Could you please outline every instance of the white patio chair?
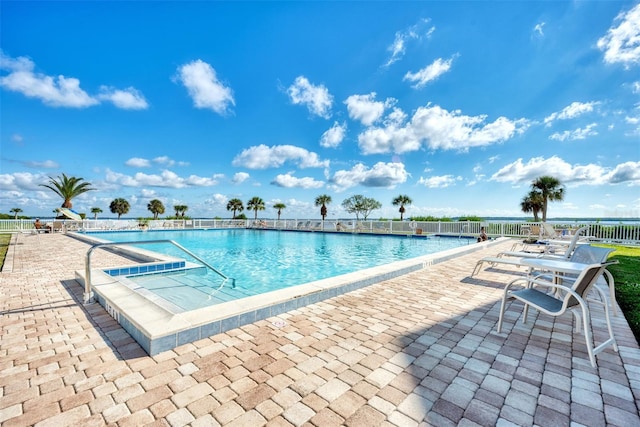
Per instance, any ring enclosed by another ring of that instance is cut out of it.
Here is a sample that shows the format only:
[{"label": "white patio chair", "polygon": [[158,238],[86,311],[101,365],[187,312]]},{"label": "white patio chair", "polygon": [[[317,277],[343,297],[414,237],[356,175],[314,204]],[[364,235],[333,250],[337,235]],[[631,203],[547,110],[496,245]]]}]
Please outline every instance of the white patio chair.
[{"label": "white patio chair", "polygon": [[[591,365],[596,368],[595,356],[611,344],[617,353],[618,347],[614,337],[605,295],[603,291],[594,285],[605,270],[607,266],[618,262],[611,262],[587,265],[570,286],[562,284],[563,276],[553,274],[535,277],[530,276],[518,278],[508,283],[505,287],[500,310],[497,332],[501,334],[507,299],[514,299],[524,303],[522,323],[526,323],[529,307],[536,309],[540,312],[553,316],[559,316],[569,311],[576,316],[576,325],[575,332],[580,332],[580,322],[583,326],[586,345]],[[589,299],[589,303],[603,306],[608,330],[609,338],[596,347],[593,341],[590,312],[587,296],[592,289],[599,293],[600,300]],[[524,288],[514,289],[520,283],[525,284]]]}]

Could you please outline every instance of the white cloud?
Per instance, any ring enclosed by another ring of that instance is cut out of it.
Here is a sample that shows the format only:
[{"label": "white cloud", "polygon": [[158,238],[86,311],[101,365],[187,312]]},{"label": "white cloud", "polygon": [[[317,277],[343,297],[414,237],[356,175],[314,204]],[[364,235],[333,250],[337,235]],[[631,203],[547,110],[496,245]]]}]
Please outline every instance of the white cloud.
[{"label": "white cloud", "polygon": [[148,159],[138,158],[131,158],[131,159],[126,160],[125,165],[132,167],[134,167],[143,168],[150,167],[151,165],[150,161]]},{"label": "white cloud", "polygon": [[51,106],[81,108],[95,105],[100,102],[80,88],[80,81],[75,78],[67,78],[61,75],[56,78],[39,73],[34,72],[35,64],[27,58],[21,57],[15,59],[8,57],[0,51],[0,69],[9,70],[9,74],[0,78],[0,86],[12,91],[21,93],[28,97],[40,99],[44,103]]},{"label": "white cloud", "polygon": [[391,152],[400,153],[419,150],[423,144],[433,150],[459,150],[464,151],[471,147],[485,146],[504,141],[525,130],[529,123],[524,120],[513,121],[501,116],[493,122],[485,124],[486,116],[465,116],[458,110],[450,112],[438,106],[428,105],[417,109],[409,123],[387,123],[386,127],[369,128],[358,136],[359,145],[364,154],[378,154]]},{"label": "white cloud", "polygon": [[6,55],[0,49],[0,70],[9,71],[7,75],[0,78],[0,86],[8,90],[20,93],[28,97],[39,99],[46,105],[57,107],[84,108],[100,104],[101,100],[112,102],[116,107],[123,109],[147,109],[147,104],[142,93],[132,87],[123,90],[101,86],[101,93],[95,97],[80,88],[80,79],[60,75],[55,77],[35,72],[35,63],[26,57],[12,58]]},{"label": "white cloud", "polygon": [[566,120],[575,118],[582,115],[593,111],[595,106],[599,105],[601,102],[588,102],[584,103],[578,102],[574,102],[559,112],[555,112],[551,114],[544,119],[545,126],[550,126],[553,121],[558,120]]},{"label": "white cloud", "polygon": [[544,22],[542,22],[535,25],[533,31],[539,35],[540,36],[544,36],[543,27],[544,27],[546,23]]},{"label": "white cloud", "polygon": [[239,155],[235,157],[232,163],[233,166],[244,167],[251,169],[263,169],[283,166],[284,162],[292,162],[301,168],[324,167],[329,167],[329,160],[321,161],[317,154],[302,148],[290,145],[282,145],[269,147],[263,144],[251,147],[242,151]]},{"label": "white cloud", "polygon": [[289,173],[286,174],[281,174],[277,175],[271,183],[272,184],[280,187],[291,188],[315,189],[320,188],[324,186],[324,181],[318,181],[310,177],[298,178]]},{"label": "white cloud", "polygon": [[422,88],[428,83],[435,80],[440,76],[450,70],[453,59],[453,57],[445,61],[441,58],[436,59],[433,63],[415,73],[407,72],[403,79],[415,83],[412,87],[418,89]]},{"label": "white cloud", "polygon": [[364,95],[352,95],[348,97],[344,103],[347,105],[348,114],[351,119],[359,121],[366,126],[370,126],[382,116],[386,107],[395,103],[395,100],[391,98],[384,102],[375,100],[376,92],[371,92],[370,94]]},{"label": "white cloud", "polygon": [[49,181],[49,179],[46,175],[40,174],[33,174],[26,172],[17,172],[19,173],[5,174],[0,174],[0,187],[4,190],[2,192],[32,190],[42,190],[41,184]]},{"label": "white cloud", "polygon": [[229,200],[227,196],[219,193],[217,193],[210,196],[210,197],[205,200],[205,205],[210,206],[216,207],[218,206],[222,207],[226,210],[226,205],[228,201]]},{"label": "white cloud", "polygon": [[418,23],[404,30],[396,32],[394,40],[390,46],[386,49],[392,54],[383,66],[387,67],[401,59],[406,54],[406,46],[409,41],[414,40],[420,41],[424,38],[429,38],[435,30],[435,26],[428,27],[429,19],[421,19]]},{"label": "white cloud", "polygon": [[343,140],[344,140],[347,127],[346,122],[341,123],[335,122],[333,126],[322,134],[320,141],[320,146],[327,148],[334,148],[340,145]]},{"label": "white cloud", "polygon": [[456,177],[452,175],[444,175],[442,176],[435,176],[427,178],[422,178],[422,177],[418,180],[418,184],[423,185],[428,188],[446,188],[455,185],[456,181],[461,181],[462,177],[458,176]]},{"label": "white cloud", "polygon": [[239,172],[235,174],[234,175],[232,179],[232,183],[236,184],[240,184],[244,182],[251,177],[250,176],[248,173],[244,172]]},{"label": "white cloud", "polygon": [[611,64],[616,63],[622,63],[626,69],[633,65],[640,64],[640,4],[638,4],[628,11],[619,14],[615,19],[619,26],[609,28],[606,35],[600,38],[597,43],[598,48],[604,52],[604,61]]},{"label": "white cloud", "polygon": [[607,174],[607,181],[613,184],[623,183],[627,183],[630,185],[640,185],[640,161],[635,162],[627,162],[617,165],[612,171]]},{"label": "white cloud", "polygon": [[312,114],[328,119],[331,115],[330,111],[333,101],[333,97],[325,86],[321,85],[312,85],[307,78],[303,76],[298,76],[292,85],[286,90],[292,103],[296,105],[300,104],[305,105]]},{"label": "white cloud", "polygon": [[632,92],[638,94],[640,94],[640,81],[637,81],[632,83]]},{"label": "white cloud", "polygon": [[217,185],[220,175],[213,175],[210,177],[203,177],[192,175],[186,177],[181,177],[169,170],[165,170],[158,174],[146,174],[139,172],[132,176],[119,173],[107,169],[105,179],[107,183],[120,185],[130,187],[141,187],[148,186],[152,187],[173,188],[200,187]]},{"label": "white cloud", "polygon": [[227,87],[218,79],[216,71],[211,65],[199,59],[178,67],[175,79],[184,85],[192,99],[196,108],[205,109],[209,109],[219,114],[224,115],[229,113],[232,106],[235,106],[235,102],[231,88]]},{"label": "white cloud", "polygon": [[393,188],[397,185],[406,182],[409,175],[403,163],[388,163],[378,162],[370,169],[361,163],[357,164],[350,170],[341,170],[336,172],[331,180],[333,186],[336,191],[341,191],[359,185],[367,187],[374,187]]},{"label": "white cloud", "polygon": [[584,128],[579,128],[572,131],[565,131],[561,133],[556,132],[549,137],[549,139],[560,141],[571,140],[581,140],[585,139],[589,136],[593,136],[598,135],[598,132],[593,129],[597,126],[596,122],[588,125]]},{"label": "white cloud", "polygon": [[132,87],[121,90],[105,86],[100,87],[101,92],[97,98],[101,100],[106,100],[112,102],[117,107],[122,109],[137,110],[148,109],[148,104],[141,92]]},{"label": "white cloud", "polygon": [[23,163],[28,167],[37,168],[56,169],[60,167],[60,165],[56,162],[52,160],[47,160],[43,161],[27,161]]},{"label": "white cloud", "polygon": [[530,159],[527,163],[523,163],[521,158],[503,167],[491,177],[491,180],[499,182],[508,182],[516,184],[529,183],[538,177],[551,174],[565,184],[582,185],[593,185],[626,183],[630,185],[640,185],[640,162],[628,162],[618,165],[612,169],[593,164],[583,165],[572,165],[557,156],[553,156],[547,159],[540,157]]}]

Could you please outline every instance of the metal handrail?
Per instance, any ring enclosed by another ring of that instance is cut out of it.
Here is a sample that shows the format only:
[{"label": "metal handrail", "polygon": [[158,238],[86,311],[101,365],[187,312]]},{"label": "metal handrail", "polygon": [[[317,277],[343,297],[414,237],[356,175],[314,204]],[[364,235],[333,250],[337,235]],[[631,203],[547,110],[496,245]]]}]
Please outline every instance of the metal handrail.
[{"label": "metal handrail", "polygon": [[[217,289],[219,290],[229,278],[217,269],[175,241],[167,239],[160,240],[139,241],[119,242],[109,242],[94,244],[87,252],[85,266],[85,291],[83,297],[85,305],[93,302],[93,294],[91,290],[92,285],[91,280],[91,255],[94,249],[110,246],[135,245],[144,244],[169,243],[175,246],[195,259],[213,271],[224,279],[223,284]],[[235,288],[235,279],[230,278],[234,283]]]}]

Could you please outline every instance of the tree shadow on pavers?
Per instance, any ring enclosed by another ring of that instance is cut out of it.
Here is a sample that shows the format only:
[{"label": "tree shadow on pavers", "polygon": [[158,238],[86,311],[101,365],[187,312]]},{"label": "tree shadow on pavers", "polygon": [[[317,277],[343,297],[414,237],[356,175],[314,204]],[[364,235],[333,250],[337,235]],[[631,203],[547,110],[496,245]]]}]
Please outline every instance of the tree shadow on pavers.
[{"label": "tree shadow on pavers", "polygon": [[[506,421],[518,425],[568,425],[573,422],[588,425],[605,425],[622,413],[619,408],[625,408],[623,419],[637,425],[640,419],[632,392],[615,392],[598,383],[597,379],[620,378],[619,387],[632,391],[633,371],[629,374],[624,370],[621,355],[609,347],[597,356],[597,368],[591,366],[587,353],[584,334],[573,332],[573,315],[551,317],[530,309],[527,324],[522,323],[522,303],[511,301],[506,304],[502,334],[496,332],[502,298],[491,291],[477,297],[494,300],[465,311],[456,311],[457,306],[450,303],[451,295],[440,288],[430,306],[443,313],[434,325],[432,319],[424,320],[432,325],[394,339],[402,348],[389,363],[401,362],[408,376],[399,381],[398,376],[380,389],[376,395],[396,405],[396,421],[406,417],[407,422],[424,422],[437,426],[465,424],[492,425]],[[573,389],[575,379],[592,378],[593,383],[583,385],[594,394],[593,411]],[[597,344],[607,337],[606,324],[598,320],[591,324]],[[503,289],[505,284],[487,283],[466,278],[462,282],[486,288]],[[640,352],[636,346],[625,350],[636,352],[635,360],[640,360]],[[626,400],[612,405],[608,403],[621,397]],[[604,312],[599,308],[593,312],[599,318]],[[614,329],[620,336],[626,332]],[[474,295],[472,291],[461,296]]]},{"label": "tree shadow on pavers", "polygon": [[120,360],[124,360],[149,356],[146,352],[116,320],[98,303],[84,304],[83,297],[83,287],[75,280],[62,280],[61,283],[76,303],[75,305],[81,308],[86,315],[86,319],[94,326],[107,345],[113,350],[115,356]]}]

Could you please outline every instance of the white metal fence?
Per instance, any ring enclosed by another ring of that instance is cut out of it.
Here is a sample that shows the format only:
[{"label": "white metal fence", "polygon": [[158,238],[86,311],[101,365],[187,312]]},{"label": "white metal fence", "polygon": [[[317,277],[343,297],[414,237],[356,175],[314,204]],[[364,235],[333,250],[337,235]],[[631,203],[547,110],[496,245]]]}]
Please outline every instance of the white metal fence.
[{"label": "white metal fence", "polygon": [[[298,219],[276,220],[239,220],[201,219],[179,220],[157,220],[141,221],[133,219],[114,220],[86,219],[81,221],[67,220],[51,220],[42,222],[54,232],[113,230],[126,230],[195,229],[246,228],[257,228],[287,230],[411,235],[423,235],[434,234],[463,237],[473,237],[479,235],[481,227],[485,227],[486,233],[491,237],[526,237],[544,239],[571,235],[573,231],[583,226],[590,225],[589,235],[593,241],[610,242],[640,245],[640,223],[603,224],[596,222],[590,222],[552,223],[555,236],[545,233],[542,223],[522,222],[502,222],[496,221],[474,222],[470,221],[454,222],[393,221],[319,220]],[[10,233],[34,230],[33,220],[0,220],[0,233]]]}]

